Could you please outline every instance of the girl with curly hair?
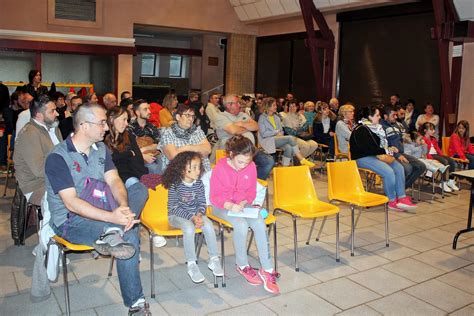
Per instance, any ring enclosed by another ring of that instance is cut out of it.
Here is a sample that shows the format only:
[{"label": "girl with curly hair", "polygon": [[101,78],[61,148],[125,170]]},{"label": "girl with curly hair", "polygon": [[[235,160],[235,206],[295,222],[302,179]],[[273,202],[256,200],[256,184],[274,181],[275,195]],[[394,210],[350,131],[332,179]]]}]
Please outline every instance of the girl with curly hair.
[{"label": "girl with curly hair", "polygon": [[201,177],[204,170],[200,153],[189,151],[185,151],[176,155],[170,162],[162,177],[163,186],[168,189],[168,217],[170,225],[183,230],[183,240],[188,274],[194,283],[202,283],[205,279],[196,263],[196,255],[194,243],[195,239],[195,229],[200,227],[205,237],[210,259],[207,267],[212,271],[215,276],[223,276],[224,274],[218,255],[217,242],[215,233],[212,222],[206,216],[206,201],[204,187]]}]

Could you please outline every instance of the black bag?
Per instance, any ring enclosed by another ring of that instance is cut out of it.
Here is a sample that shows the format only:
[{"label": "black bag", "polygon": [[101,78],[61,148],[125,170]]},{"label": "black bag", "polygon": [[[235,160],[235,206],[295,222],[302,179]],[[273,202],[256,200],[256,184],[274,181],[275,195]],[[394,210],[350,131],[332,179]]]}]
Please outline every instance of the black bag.
[{"label": "black bag", "polygon": [[11,235],[15,245],[24,245],[24,233],[23,229],[25,225],[25,214],[27,201],[24,195],[19,187],[18,183],[17,183],[11,207],[11,220],[10,218],[11,226]]}]

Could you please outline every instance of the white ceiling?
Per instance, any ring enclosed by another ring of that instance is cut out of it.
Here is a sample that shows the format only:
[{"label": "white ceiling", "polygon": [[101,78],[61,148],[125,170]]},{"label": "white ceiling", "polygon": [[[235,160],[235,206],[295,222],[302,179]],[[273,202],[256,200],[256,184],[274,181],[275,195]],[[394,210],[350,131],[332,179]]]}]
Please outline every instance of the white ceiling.
[{"label": "white ceiling", "polygon": [[[235,11],[239,19],[243,22],[258,22],[272,18],[281,18],[290,16],[299,15],[301,11],[298,0],[229,0]],[[316,7],[323,12],[332,11],[336,11],[344,9],[353,9],[359,7],[365,7],[384,4],[395,4],[409,1],[379,0],[313,0]],[[463,0],[467,2],[473,2],[474,0]]]}]

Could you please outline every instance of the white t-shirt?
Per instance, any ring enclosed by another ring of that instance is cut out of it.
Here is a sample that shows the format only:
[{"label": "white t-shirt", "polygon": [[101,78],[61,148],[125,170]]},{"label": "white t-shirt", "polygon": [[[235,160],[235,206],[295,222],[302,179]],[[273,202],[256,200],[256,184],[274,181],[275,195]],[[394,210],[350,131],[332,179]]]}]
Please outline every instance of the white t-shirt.
[{"label": "white t-shirt", "polygon": [[24,126],[29,122],[31,118],[31,114],[29,109],[23,111],[18,115],[18,119],[16,124],[15,133],[15,139],[18,137],[19,133]]}]

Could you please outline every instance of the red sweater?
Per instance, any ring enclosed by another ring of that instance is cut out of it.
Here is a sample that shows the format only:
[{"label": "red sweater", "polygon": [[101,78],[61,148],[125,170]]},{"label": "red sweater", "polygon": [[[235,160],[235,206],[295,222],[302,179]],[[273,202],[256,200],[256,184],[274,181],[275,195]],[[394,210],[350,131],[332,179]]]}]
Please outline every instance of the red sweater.
[{"label": "red sweater", "polygon": [[474,149],[472,145],[468,139],[468,142],[467,147],[463,139],[460,138],[458,134],[454,133],[450,136],[449,156],[452,157],[456,155],[461,159],[465,160],[466,158],[465,153],[474,154]]},{"label": "red sweater", "polygon": [[227,163],[227,158],[224,157],[219,160],[212,172],[210,180],[210,198],[211,204],[223,210],[225,202],[239,203],[245,200],[251,205],[256,196],[257,175],[256,166],[253,161],[246,167],[238,172]]},{"label": "red sweater", "polygon": [[427,158],[429,159],[433,159],[432,155],[430,153],[431,148],[434,147],[438,155],[443,155],[442,151],[441,150],[438,145],[437,139],[434,137],[430,137],[426,135],[422,137],[423,138],[427,146]]}]

